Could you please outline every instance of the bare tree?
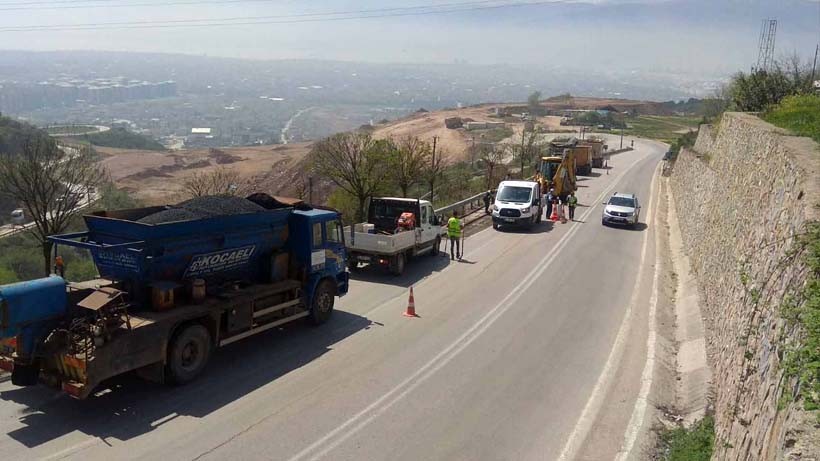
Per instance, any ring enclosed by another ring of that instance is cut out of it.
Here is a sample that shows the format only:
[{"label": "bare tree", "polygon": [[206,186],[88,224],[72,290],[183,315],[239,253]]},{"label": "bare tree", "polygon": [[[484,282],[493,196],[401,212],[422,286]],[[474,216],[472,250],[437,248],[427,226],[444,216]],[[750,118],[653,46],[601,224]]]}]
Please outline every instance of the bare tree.
[{"label": "bare tree", "polygon": [[368,198],[372,197],[385,183],[390,169],[390,143],[386,141],[376,140],[366,133],[341,133],[325,139],[315,144],[310,154],[313,168],[317,174],[325,176],[340,188],[355,198],[358,204],[356,219],[360,222],[365,219],[365,204]]},{"label": "bare tree", "polygon": [[183,188],[186,193],[192,197],[196,197],[212,195],[226,195],[230,196],[239,195],[243,195],[248,192],[249,186],[247,182],[242,180],[237,172],[224,168],[220,168],[206,173],[194,173],[183,181]]},{"label": "bare tree", "polygon": [[403,197],[407,197],[410,187],[422,180],[422,174],[430,159],[431,149],[429,144],[421,140],[417,137],[408,136],[395,143],[395,154],[392,171],[392,176],[401,190]]},{"label": "bare tree", "polygon": [[485,168],[487,179],[487,190],[492,189],[492,187],[495,182],[495,176],[494,174],[499,166],[503,165],[503,161],[505,157],[505,149],[493,144],[482,144],[480,147],[479,158]]},{"label": "bare tree", "polygon": [[73,148],[70,154],[63,154],[51,140],[33,137],[24,142],[20,153],[0,155],[0,191],[20,203],[34,223],[31,231],[41,244],[44,261],[44,274],[49,275],[51,268],[51,253],[54,245],[47,239],[48,236],[64,232],[72,219],[82,208],[90,203],[89,190],[101,186],[105,175],[98,165],[92,151],[87,148]]},{"label": "bare tree", "polygon": [[444,173],[448,165],[448,155],[444,150],[440,150],[434,154],[432,152],[425,164],[421,173],[427,184],[430,187],[431,195],[429,199],[432,203],[434,199],[433,195],[435,187],[439,180],[443,178]]},{"label": "bare tree", "polygon": [[519,140],[512,148],[514,158],[520,163],[520,170],[521,178],[524,179],[526,165],[532,163],[533,159],[541,148],[538,142],[538,136],[535,130],[528,130],[524,129]]}]

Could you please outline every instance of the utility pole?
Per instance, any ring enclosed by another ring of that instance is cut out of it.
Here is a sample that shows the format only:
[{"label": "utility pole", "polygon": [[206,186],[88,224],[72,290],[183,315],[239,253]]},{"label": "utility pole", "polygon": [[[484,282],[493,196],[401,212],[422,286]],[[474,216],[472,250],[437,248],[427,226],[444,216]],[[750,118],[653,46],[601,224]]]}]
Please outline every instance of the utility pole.
[{"label": "utility pole", "polygon": [[814,84],[816,68],[817,67],[818,53],[820,53],[820,44],[817,44],[812,69],[810,80],[809,83],[811,89]]},{"label": "utility pole", "polygon": [[431,173],[432,175],[430,179],[430,202],[433,203],[434,199],[434,186],[436,171],[436,159],[435,161],[436,152],[437,136],[434,136],[433,139],[432,158]]},{"label": "utility pole", "polygon": [[308,179],[309,183],[309,204],[313,204],[313,178],[311,175]]},{"label": "utility pole", "polygon": [[623,147],[623,141],[624,129],[622,125],[621,129],[620,140],[620,145],[619,149],[622,149]]}]

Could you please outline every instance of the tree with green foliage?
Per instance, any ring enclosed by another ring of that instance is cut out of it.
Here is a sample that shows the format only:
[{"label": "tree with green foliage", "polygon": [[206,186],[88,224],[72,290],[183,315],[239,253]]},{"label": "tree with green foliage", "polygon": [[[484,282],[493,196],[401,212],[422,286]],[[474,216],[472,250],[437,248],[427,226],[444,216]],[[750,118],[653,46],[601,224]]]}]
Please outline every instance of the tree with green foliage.
[{"label": "tree with green foliage", "polygon": [[391,157],[392,145],[389,141],[374,139],[371,135],[364,133],[340,133],[324,139],[315,144],[310,154],[312,168],[317,174],[325,176],[340,188],[355,198],[357,202],[356,219],[360,222],[364,221],[366,214],[365,205],[368,199],[372,197],[379,191],[389,178],[389,173],[392,167]]},{"label": "tree with green foliage", "polygon": [[728,88],[728,95],[731,102],[730,108],[734,110],[754,112],[763,111],[778,103],[787,96],[801,94],[811,91],[811,70],[809,66],[801,63],[799,56],[794,55],[787,59],[778,61],[770,70],[755,70],[748,74],[741,72],[734,76]]},{"label": "tree with green foliage", "polygon": [[46,237],[64,232],[83,206],[88,204],[88,193],[91,188],[97,188],[102,184],[104,175],[90,150],[81,150],[71,155],[64,154],[51,142],[44,142],[39,136],[25,141],[20,155],[0,154],[0,192],[11,197],[24,208],[26,214],[34,223],[32,230],[42,249],[45,276],[50,273],[52,244]]},{"label": "tree with green foliage", "polygon": [[527,102],[529,109],[530,113],[534,115],[540,113],[540,102],[542,94],[540,91],[535,91],[528,96]]}]

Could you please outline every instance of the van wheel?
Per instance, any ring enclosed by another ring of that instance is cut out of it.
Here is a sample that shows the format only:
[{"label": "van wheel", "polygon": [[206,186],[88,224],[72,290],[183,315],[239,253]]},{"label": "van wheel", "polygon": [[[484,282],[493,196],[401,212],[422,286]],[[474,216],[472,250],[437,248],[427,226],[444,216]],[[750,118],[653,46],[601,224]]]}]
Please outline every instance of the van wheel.
[{"label": "van wheel", "polygon": [[311,322],[315,325],[319,325],[325,323],[330,317],[332,313],[334,304],[335,289],[329,280],[325,280],[320,282],[315,291],[309,317]]},{"label": "van wheel", "polygon": [[168,351],[166,370],[166,375],[171,383],[179,385],[192,381],[203,371],[209,359],[211,351],[211,337],[209,331],[202,324],[190,324],[175,335],[169,346]]},{"label": "van wheel", "polygon": [[536,224],[537,224],[541,223],[542,220],[543,210],[539,208],[538,213],[536,220]]},{"label": "van wheel", "polygon": [[393,275],[398,276],[402,275],[404,271],[405,263],[405,256],[403,253],[399,253],[392,258],[390,264],[390,271]]}]

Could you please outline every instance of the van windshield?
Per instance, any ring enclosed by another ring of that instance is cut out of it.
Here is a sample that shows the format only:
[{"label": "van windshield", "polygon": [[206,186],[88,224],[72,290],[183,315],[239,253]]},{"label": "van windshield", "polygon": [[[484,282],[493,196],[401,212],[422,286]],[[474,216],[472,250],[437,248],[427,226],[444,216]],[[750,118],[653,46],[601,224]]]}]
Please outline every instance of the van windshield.
[{"label": "van windshield", "polygon": [[517,202],[529,202],[532,189],[527,187],[511,186],[503,186],[498,193],[496,198],[500,201]]}]

